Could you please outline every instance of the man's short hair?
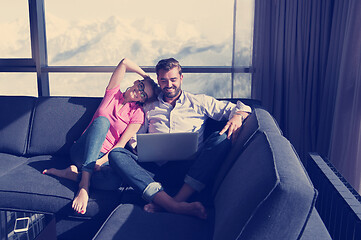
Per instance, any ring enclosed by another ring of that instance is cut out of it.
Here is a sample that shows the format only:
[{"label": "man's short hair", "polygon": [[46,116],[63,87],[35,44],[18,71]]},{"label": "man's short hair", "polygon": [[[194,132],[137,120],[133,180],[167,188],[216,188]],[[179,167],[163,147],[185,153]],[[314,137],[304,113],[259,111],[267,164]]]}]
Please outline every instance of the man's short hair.
[{"label": "man's short hair", "polygon": [[172,58],[167,58],[169,59],[164,59],[160,60],[156,66],[156,73],[158,77],[158,75],[160,70],[163,70],[168,71],[178,66],[179,74],[182,75],[182,68],[178,61],[176,59]]}]

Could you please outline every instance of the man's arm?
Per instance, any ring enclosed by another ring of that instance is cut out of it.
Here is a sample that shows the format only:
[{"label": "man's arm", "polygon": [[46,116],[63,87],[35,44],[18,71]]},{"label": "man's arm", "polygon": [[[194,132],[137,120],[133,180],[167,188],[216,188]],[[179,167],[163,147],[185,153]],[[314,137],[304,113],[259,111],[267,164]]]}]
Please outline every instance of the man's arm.
[{"label": "man's arm", "polygon": [[233,142],[237,139],[240,128],[242,126],[243,122],[244,119],[248,117],[249,113],[244,111],[238,111],[234,113],[232,118],[226,123],[225,127],[221,130],[219,134],[221,135],[228,131],[228,132],[227,136],[229,140],[232,135],[232,142]]},{"label": "man's arm", "polygon": [[202,95],[203,97],[204,109],[207,115],[213,119],[219,121],[223,120],[228,119],[228,122],[220,132],[221,135],[228,131],[227,136],[229,139],[232,135],[232,140],[236,139],[240,128],[244,119],[252,112],[251,108],[240,101],[237,101],[237,104],[232,103],[227,101],[219,101],[212,97],[206,95]]}]

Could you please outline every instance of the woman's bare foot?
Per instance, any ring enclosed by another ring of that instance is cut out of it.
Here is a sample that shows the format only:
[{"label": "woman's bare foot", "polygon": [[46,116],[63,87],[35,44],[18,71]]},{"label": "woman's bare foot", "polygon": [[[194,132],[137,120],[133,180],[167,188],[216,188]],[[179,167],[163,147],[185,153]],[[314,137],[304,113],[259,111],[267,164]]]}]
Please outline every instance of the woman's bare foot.
[{"label": "woman's bare foot", "polygon": [[88,190],[82,187],[83,188],[80,188],[77,195],[73,201],[72,208],[79,213],[84,214],[85,214],[88,202],[89,197],[88,194]]},{"label": "woman's bare foot", "polygon": [[76,166],[74,165],[72,165],[65,169],[54,169],[56,168],[45,169],[42,174],[53,175],[64,178],[69,179],[75,181],[77,181],[78,171]]}]

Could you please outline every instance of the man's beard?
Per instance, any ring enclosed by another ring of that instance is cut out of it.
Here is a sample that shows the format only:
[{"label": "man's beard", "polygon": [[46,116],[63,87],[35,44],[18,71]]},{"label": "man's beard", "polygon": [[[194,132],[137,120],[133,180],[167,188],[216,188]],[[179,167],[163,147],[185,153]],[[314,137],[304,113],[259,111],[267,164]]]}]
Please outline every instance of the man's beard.
[{"label": "man's beard", "polygon": [[[178,88],[173,87],[169,88],[163,88],[162,90],[165,97],[169,98],[173,98],[177,96],[179,96],[177,95],[181,92],[181,88]],[[175,89],[175,91],[173,92],[167,92],[166,89]]]}]

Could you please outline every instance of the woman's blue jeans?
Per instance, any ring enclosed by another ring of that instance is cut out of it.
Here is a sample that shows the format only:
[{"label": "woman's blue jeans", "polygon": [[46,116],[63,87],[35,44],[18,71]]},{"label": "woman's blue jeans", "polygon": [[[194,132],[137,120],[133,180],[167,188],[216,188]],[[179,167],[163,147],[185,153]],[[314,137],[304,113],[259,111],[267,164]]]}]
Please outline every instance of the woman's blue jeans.
[{"label": "woman's blue jeans", "polygon": [[197,153],[195,159],[186,161],[169,162],[163,166],[159,166],[154,163],[137,163],[137,156],[126,149],[120,148],[113,149],[109,154],[109,159],[110,165],[123,180],[137,191],[142,194],[146,200],[151,201],[154,196],[157,192],[162,190],[161,186],[156,183],[153,176],[162,172],[162,169],[171,169],[176,171],[169,173],[165,173],[170,176],[177,174],[176,170],[186,169],[187,173],[184,179],[184,182],[191,186],[194,190],[199,191],[203,190],[205,186],[209,184],[212,180],[224,158],[229,151],[231,146],[231,141],[227,138],[227,134],[219,135],[219,132],[215,132],[207,139]]},{"label": "woman's blue jeans", "polygon": [[108,131],[110,126],[109,120],[107,118],[100,116],[93,121],[87,129],[82,135],[72,146],[70,150],[70,156],[73,163],[77,166],[78,170],[85,171],[92,173],[94,169],[96,161],[104,155],[104,153],[101,153],[101,149],[106,137]]},{"label": "woman's blue jeans", "polygon": [[109,162],[104,163],[101,167],[101,170],[94,172],[94,167],[96,162],[99,158],[103,157],[105,153],[101,153],[101,148],[105,139],[105,138],[110,126],[109,120],[107,118],[100,116],[93,121],[87,129],[82,135],[72,146],[70,150],[70,156],[72,161],[77,167],[79,171],[78,180],[79,182],[81,178],[81,171],[86,171],[92,173],[91,181],[90,185],[94,188],[104,190],[115,190],[120,187],[122,182],[118,175],[109,167]]}]

